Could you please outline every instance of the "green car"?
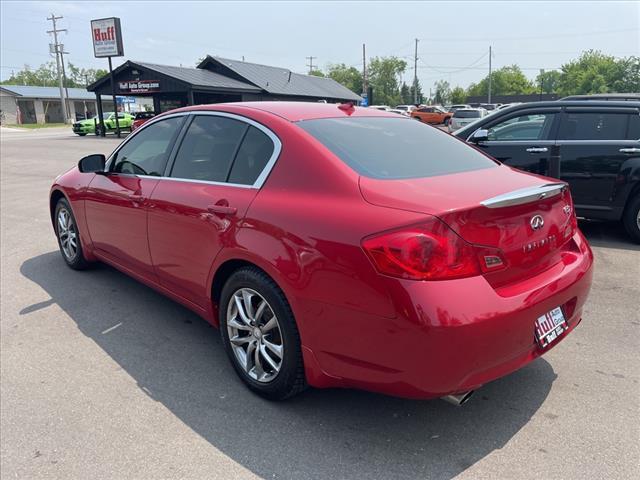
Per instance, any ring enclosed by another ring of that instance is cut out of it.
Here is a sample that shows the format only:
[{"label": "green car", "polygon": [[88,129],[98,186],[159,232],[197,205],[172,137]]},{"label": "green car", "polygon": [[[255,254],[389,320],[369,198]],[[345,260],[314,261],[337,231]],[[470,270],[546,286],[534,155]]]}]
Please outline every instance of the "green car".
[{"label": "green car", "polygon": [[[95,127],[99,124],[99,119],[97,115],[96,117],[76,122],[72,125],[73,132],[80,136],[83,136],[87,134],[98,134]],[[118,119],[120,130],[126,130],[131,131],[134,118],[134,116],[128,113],[122,112],[118,112]],[[115,112],[104,112],[105,125],[107,132],[111,131],[115,131],[116,127],[115,120]]]}]

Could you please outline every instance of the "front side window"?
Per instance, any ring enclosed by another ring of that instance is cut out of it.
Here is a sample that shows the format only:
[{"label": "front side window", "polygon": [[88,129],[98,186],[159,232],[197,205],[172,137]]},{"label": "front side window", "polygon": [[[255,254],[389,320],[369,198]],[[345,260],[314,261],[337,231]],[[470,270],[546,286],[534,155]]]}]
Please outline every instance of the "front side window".
[{"label": "front side window", "polygon": [[548,139],[555,116],[555,113],[544,113],[540,114],[529,114],[513,117],[497,124],[488,129],[488,139],[491,141],[514,141],[543,140]]},{"label": "front side window", "polygon": [[567,112],[564,117],[560,126],[558,137],[559,140],[621,140],[626,139],[627,131],[628,115],[621,113],[577,112]]},{"label": "front side window", "polygon": [[233,161],[237,153],[241,142],[247,132],[249,125],[241,121],[221,116],[205,115],[199,115],[194,118],[183,140],[174,162],[171,173],[171,177],[195,180],[219,182],[225,182],[230,172]]},{"label": "front side window", "polygon": [[183,121],[184,117],[174,117],[161,120],[141,130],[130,139],[116,154],[112,171],[127,174],[159,176],[163,175],[165,167],[177,134]]},{"label": "front side window", "polygon": [[495,162],[458,139],[435,128],[399,116],[398,118],[357,117],[353,118],[329,118],[301,121],[296,124],[325,145],[328,149],[360,175],[380,179],[395,179],[429,177],[496,167]]}]

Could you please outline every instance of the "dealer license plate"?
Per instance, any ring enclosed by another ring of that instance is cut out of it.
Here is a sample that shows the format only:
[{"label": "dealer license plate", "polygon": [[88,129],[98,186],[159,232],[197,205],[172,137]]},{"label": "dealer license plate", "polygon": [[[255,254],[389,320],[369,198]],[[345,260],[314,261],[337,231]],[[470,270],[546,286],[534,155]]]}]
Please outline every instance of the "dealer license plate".
[{"label": "dealer license plate", "polygon": [[553,342],[566,331],[568,327],[562,311],[560,307],[557,307],[536,320],[535,331],[535,336],[538,343],[542,348],[545,348]]}]

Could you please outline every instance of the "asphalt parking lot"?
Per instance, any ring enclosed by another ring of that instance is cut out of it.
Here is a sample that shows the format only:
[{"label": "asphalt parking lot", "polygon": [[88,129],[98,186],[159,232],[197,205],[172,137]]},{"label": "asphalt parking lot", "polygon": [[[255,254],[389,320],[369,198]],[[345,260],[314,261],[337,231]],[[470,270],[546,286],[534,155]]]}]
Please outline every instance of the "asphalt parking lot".
[{"label": "asphalt parking lot", "polygon": [[59,255],[48,212],[48,189],[54,177],[74,165],[85,154],[111,152],[119,139],[74,136],[66,128],[12,133],[3,129],[0,146],[2,247],[0,345],[0,424],[1,470],[3,478],[124,479],[194,478],[337,479],[480,479],[484,478],[613,479],[640,478],[640,246],[631,243],[617,224],[580,223],[596,254],[595,280],[582,324],[558,347],[520,371],[485,386],[461,409],[440,401],[412,401],[347,390],[312,390],[286,403],[270,403],[248,392],[236,377],[225,357],[217,331],[196,315],[106,265],[82,273],[68,269]]}]

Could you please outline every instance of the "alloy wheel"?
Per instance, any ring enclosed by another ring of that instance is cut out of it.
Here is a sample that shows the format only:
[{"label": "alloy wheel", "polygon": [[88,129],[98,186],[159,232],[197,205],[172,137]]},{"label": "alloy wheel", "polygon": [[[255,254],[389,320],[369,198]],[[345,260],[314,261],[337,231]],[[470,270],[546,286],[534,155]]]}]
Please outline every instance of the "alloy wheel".
[{"label": "alloy wheel", "polygon": [[257,291],[247,288],[239,288],[231,297],[227,309],[226,323],[228,336],[232,349],[239,364],[251,379],[264,383],[271,382],[278,374],[282,366],[284,349],[283,338],[278,320],[273,310],[267,301]]},{"label": "alloy wheel", "polygon": [[57,222],[58,227],[57,230],[60,243],[63,253],[68,261],[73,261],[77,254],[78,250],[78,239],[76,226],[70,213],[67,209],[63,207],[58,211]]}]

